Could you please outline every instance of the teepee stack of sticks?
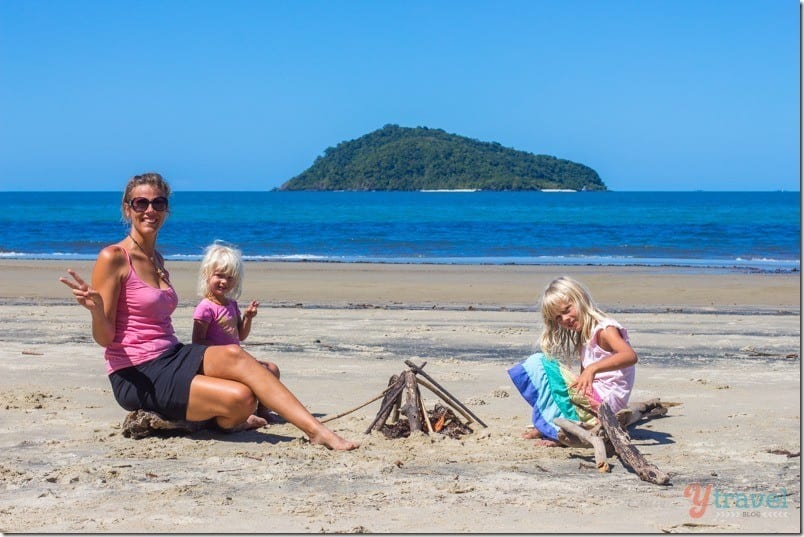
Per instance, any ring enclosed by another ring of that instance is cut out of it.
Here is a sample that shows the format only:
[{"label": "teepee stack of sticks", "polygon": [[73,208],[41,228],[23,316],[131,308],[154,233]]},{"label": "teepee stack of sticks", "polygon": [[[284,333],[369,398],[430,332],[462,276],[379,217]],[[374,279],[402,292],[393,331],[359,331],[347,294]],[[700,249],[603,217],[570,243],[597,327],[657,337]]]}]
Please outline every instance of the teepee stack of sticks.
[{"label": "teepee stack of sticks", "polygon": [[[426,364],[417,365],[408,359],[403,362],[409,367],[400,373],[391,377],[387,387],[383,392],[359,406],[321,421],[327,422],[344,416],[382,398],[380,409],[365,432],[379,431],[396,424],[399,420],[400,414],[406,418],[408,433],[419,432],[430,434],[442,431],[449,422],[464,434],[471,431],[469,424],[476,423],[485,428],[486,424],[457,398],[427,373],[423,369]],[[436,404],[432,411],[427,410],[421,397],[420,386],[425,387],[443,401],[447,407]],[[467,422],[461,422],[454,413],[460,414]]]}]

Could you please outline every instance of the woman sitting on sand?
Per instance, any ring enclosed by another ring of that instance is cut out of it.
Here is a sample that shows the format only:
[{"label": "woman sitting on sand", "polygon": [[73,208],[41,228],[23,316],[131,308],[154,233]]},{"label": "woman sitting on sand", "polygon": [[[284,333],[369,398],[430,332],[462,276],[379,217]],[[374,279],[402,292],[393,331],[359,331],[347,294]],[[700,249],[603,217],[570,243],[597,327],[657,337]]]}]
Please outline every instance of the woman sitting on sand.
[{"label": "woman sitting on sand", "polygon": [[174,333],[171,316],[178,303],[178,297],[170,282],[162,257],[156,249],[157,236],[168,214],[170,188],[159,174],[148,173],[131,178],[124,191],[122,209],[124,219],[131,224],[129,234],[122,240],[101,250],[94,267],[90,286],[72,270],[67,271],[73,279],[63,277],[59,280],[71,288],[77,301],[91,312],[93,339],[105,349],[106,367],[116,400],[126,410],[142,409],[157,412],[170,419],[201,421],[212,419],[223,429],[232,429],[248,421],[259,402],[271,409],[304,432],[312,443],[339,450],[353,450],[358,444],[345,440],[321,424],[282,383],[239,345],[209,346],[180,343]]}]

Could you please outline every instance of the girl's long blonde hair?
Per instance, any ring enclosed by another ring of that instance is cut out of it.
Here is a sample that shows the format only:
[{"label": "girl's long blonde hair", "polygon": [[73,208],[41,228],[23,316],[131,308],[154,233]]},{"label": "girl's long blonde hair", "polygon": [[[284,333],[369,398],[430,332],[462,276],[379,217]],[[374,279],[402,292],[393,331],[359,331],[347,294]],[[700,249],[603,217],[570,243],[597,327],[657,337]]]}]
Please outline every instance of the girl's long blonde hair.
[{"label": "girl's long blonde hair", "polygon": [[237,300],[242,292],[243,271],[242,252],[233,245],[217,240],[205,248],[199,273],[197,293],[199,297],[206,297],[209,293],[209,277],[217,272],[225,274],[234,279],[234,283],[226,295],[227,299]]},{"label": "girl's long blonde hair", "polygon": [[[544,326],[540,341],[542,352],[548,355],[563,359],[569,363],[573,358],[580,359],[580,348],[590,340],[596,321],[602,321],[608,316],[597,307],[585,286],[572,278],[563,276],[553,280],[544,290],[541,301],[541,308]],[[557,320],[563,308],[568,302],[576,307],[580,327],[579,331],[569,330],[561,327]]]}]

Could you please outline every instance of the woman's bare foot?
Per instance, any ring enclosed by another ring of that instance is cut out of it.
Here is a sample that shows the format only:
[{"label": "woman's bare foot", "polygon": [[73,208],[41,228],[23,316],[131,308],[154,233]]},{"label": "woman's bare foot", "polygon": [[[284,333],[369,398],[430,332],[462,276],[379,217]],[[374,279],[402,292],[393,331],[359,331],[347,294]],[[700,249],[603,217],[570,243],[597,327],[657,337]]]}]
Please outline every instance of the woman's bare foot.
[{"label": "woman's bare foot", "polygon": [[360,445],[357,443],[349,441],[342,438],[330,430],[322,426],[322,428],[316,435],[310,435],[310,440],[311,444],[322,445],[330,449],[347,451],[356,449]]}]

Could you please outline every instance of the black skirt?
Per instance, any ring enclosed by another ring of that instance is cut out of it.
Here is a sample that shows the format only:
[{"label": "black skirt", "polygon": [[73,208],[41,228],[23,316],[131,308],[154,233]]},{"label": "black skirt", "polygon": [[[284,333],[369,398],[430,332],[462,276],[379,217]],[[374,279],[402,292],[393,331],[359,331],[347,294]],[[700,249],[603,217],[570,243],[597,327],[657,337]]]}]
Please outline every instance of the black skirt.
[{"label": "black skirt", "polygon": [[109,375],[114,395],[120,406],[129,411],[141,409],[156,412],[171,420],[186,420],[190,388],[193,377],[201,372],[204,354],[207,347],[203,345],[187,344],[179,343],[155,359],[145,363],[116,371]]}]

